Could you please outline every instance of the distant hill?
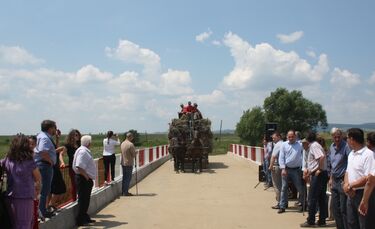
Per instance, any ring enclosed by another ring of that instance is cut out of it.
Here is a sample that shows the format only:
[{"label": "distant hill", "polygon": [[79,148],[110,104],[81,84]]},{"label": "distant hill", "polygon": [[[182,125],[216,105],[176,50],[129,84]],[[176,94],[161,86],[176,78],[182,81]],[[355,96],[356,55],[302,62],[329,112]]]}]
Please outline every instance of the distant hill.
[{"label": "distant hill", "polygon": [[327,128],[324,130],[321,129],[317,131],[329,131],[334,127],[341,128],[339,129],[346,130],[352,128],[360,128],[366,131],[375,131],[375,123],[371,123],[355,124],[343,124],[333,123],[329,123]]}]

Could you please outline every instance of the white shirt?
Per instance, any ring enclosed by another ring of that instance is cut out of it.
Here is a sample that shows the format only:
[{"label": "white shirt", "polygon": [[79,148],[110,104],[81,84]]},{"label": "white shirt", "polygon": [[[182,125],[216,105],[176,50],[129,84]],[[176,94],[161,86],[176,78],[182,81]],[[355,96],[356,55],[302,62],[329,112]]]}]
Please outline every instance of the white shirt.
[{"label": "white shirt", "polygon": [[80,174],[79,173],[78,167],[82,169],[86,172],[90,179],[95,180],[96,176],[96,168],[94,160],[92,157],[90,150],[86,147],[84,146],[80,146],[76,151],[74,155],[73,164],[72,168],[76,174]]},{"label": "white shirt", "polygon": [[[375,174],[375,164],[374,153],[365,146],[361,149],[357,151],[352,150],[349,155],[348,158],[348,164],[346,172],[348,173],[348,182],[351,183],[363,177],[367,176],[372,173],[373,174]],[[358,189],[362,189],[365,187],[358,187],[360,188],[355,188]]]},{"label": "white shirt", "polygon": [[118,140],[114,140],[110,138],[108,143],[108,138],[105,138],[103,141],[103,156],[110,156],[115,153],[115,147],[116,145],[120,145],[120,141]]},{"label": "white shirt", "polygon": [[276,143],[275,144],[272,152],[272,156],[275,157],[275,164],[273,165],[278,165],[278,161],[279,153],[281,149],[281,147],[283,143],[283,142],[284,141],[280,140]]}]

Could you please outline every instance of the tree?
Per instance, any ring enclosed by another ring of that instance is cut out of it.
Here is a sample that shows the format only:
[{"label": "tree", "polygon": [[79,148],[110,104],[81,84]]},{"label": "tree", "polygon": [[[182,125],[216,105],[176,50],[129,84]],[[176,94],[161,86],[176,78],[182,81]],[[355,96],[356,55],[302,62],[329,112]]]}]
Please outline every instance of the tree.
[{"label": "tree", "polygon": [[[141,146],[140,137],[140,135],[137,131],[137,130],[132,129],[127,132],[128,134],[128,132],[132,133],[134,138],[132,142],[134,145],[135,146]],[[126,132],[125,135],[126,137]]]},{"label": "tree", "polygon": [[274,122],[278,123],[278,132],[286,132],[290,129],[298,130],[302,132],[320,127],[325,128],[328,126],[327,122],[326,113],[322,107],[319,103],[314,103],[309,100],[304,98],[301,91],[294,90],[290,92],[284,88],[279,88],[275,91],[270,93],[272,94],[264,100],[264,104],[263,106],[265,114],[265,118],[267,122]]},{"label": "tree", "polygon": [[236,134],[240,137],[242,142],[247,142],[251,145],[256,145],[260,142],[262,138],[264,133],[265,123],[265,118],[264,113],[261,107],[257,106],[250,110],[244,111],[243,114],[240,119],[236,126]]}]

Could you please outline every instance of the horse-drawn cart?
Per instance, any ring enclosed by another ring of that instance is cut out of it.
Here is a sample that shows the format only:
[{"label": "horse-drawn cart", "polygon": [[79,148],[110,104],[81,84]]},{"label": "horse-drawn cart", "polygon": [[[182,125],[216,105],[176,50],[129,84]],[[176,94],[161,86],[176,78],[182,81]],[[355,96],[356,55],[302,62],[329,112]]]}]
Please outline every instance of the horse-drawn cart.
[{"label": "horse-drawn cart", "polygon": [[173,119],[170,124],[168,136],[169,140],[169,150],[173,157],[174,161],[174,168],[176,172],[181,171],[185,172],[185,165],[190,166],[193,172],[201,172],[203,168],[208,168],[208,156],[212,151],[212,140],[213,136],[211,130],[211,123],[209,119],[194,119],[193,116],[185,115],[178,119]]}]

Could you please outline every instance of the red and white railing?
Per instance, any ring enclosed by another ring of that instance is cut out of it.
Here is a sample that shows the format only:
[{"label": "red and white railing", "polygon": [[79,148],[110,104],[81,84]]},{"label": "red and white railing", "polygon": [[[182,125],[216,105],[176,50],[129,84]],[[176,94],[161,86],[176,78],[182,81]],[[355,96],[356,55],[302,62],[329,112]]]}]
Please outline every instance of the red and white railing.
[{"label": "red and white railing", "polygon": [[231,144],[229,148],[229,154],[232,154],[236,156],[241,157],[248,160],[260,165],[262,162],[264,158],[264,151],[263,147],[259,147],[251,146],[236,144]]}]

